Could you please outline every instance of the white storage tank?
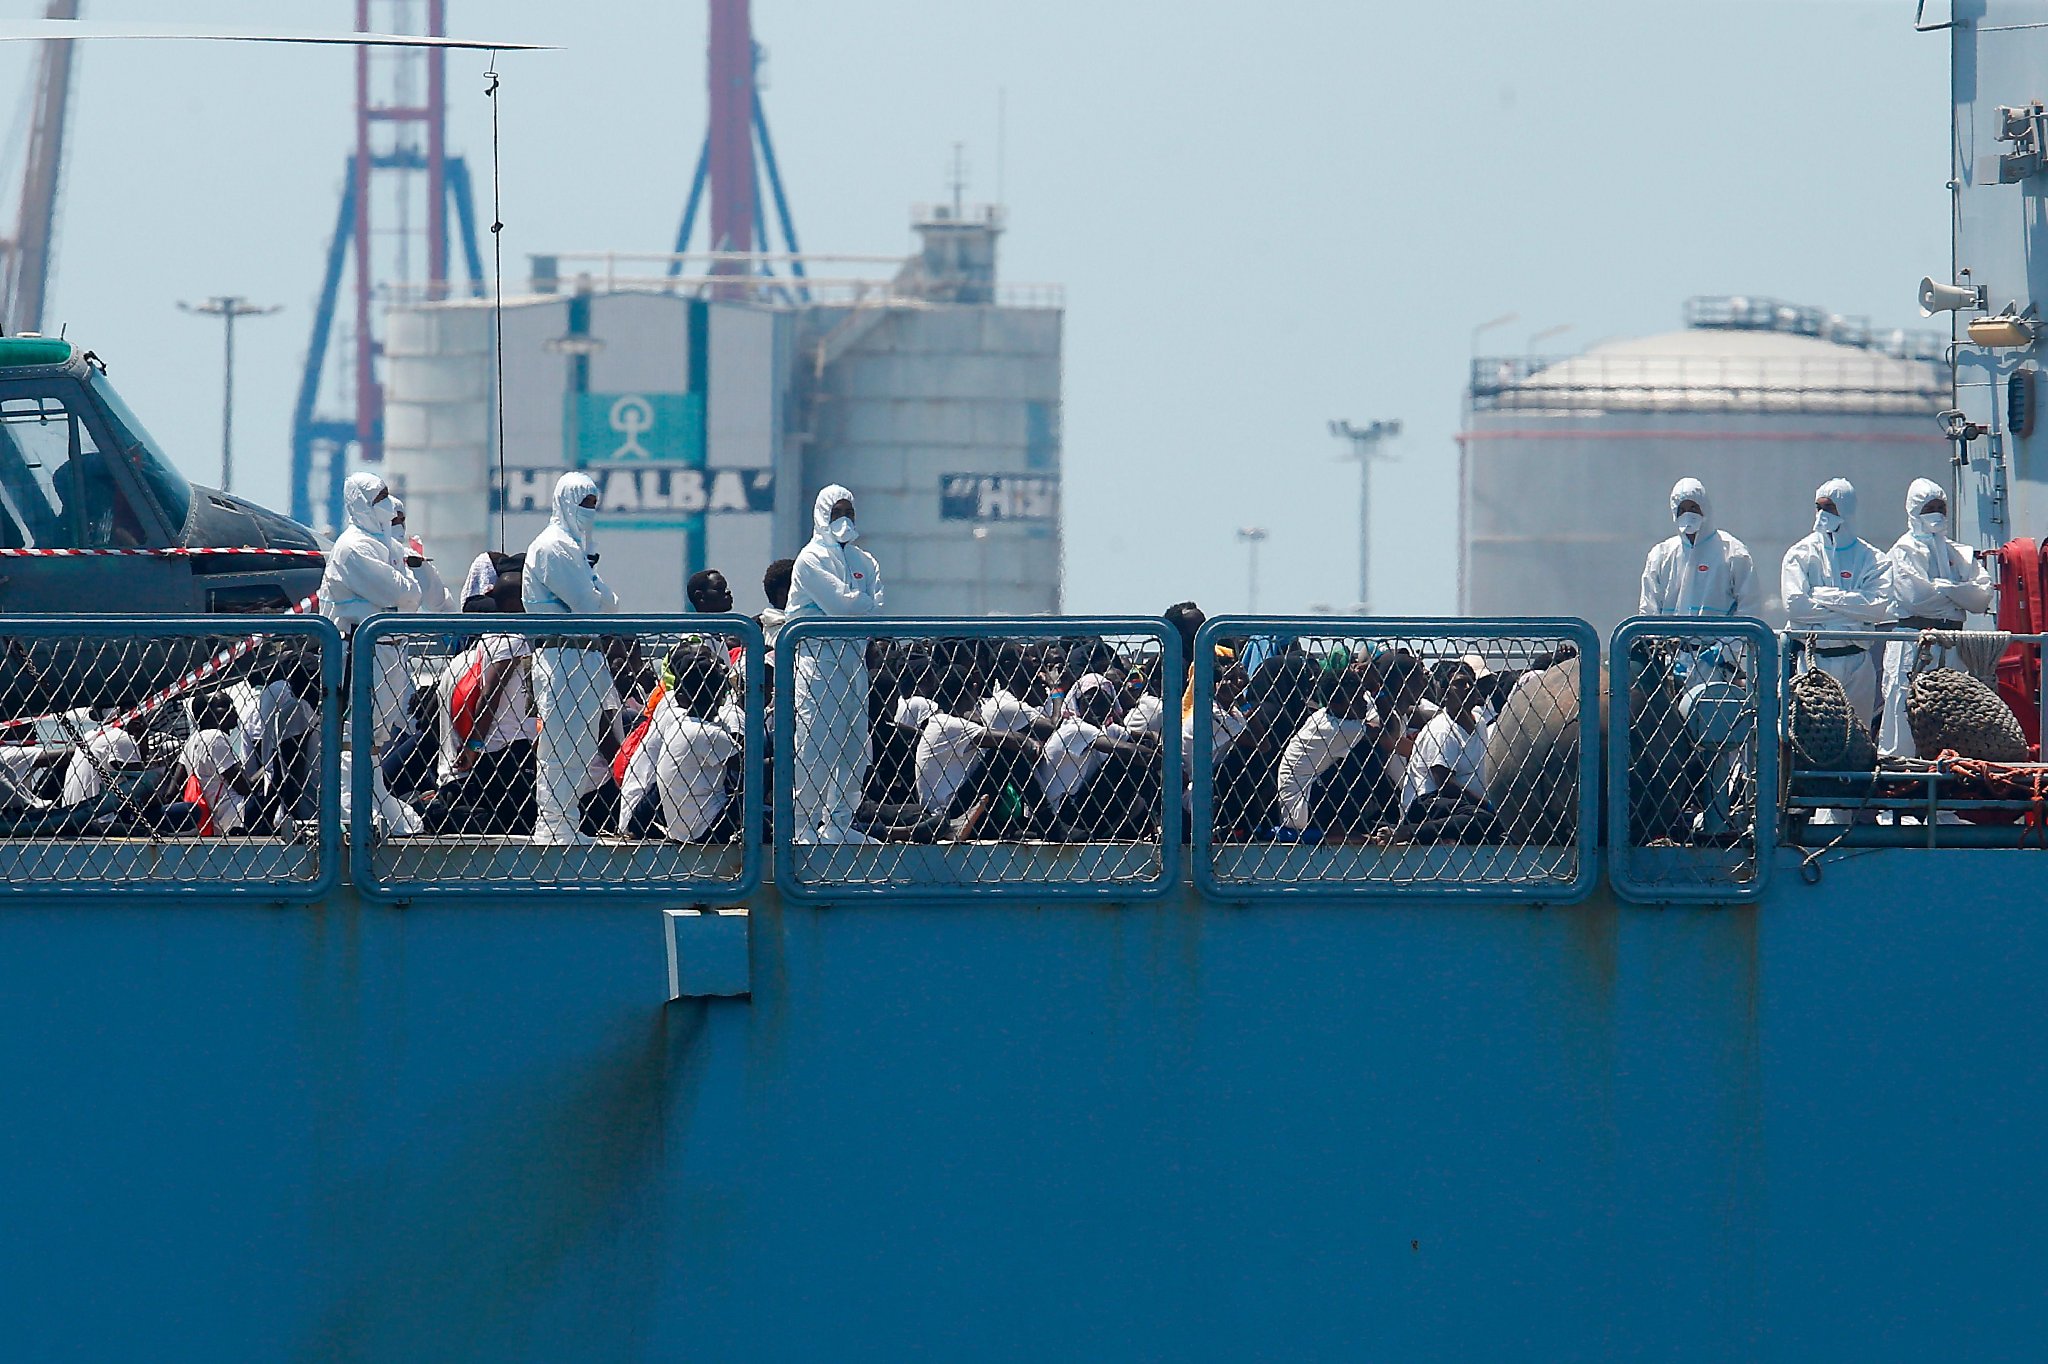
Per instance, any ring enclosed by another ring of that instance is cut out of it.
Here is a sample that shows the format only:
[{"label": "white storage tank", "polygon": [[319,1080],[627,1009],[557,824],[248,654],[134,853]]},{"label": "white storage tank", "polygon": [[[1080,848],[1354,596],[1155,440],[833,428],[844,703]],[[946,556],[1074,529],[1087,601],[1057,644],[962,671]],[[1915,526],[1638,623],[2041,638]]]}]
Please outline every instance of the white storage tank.
[{"label": "white storage tank", "polygon": [[1460,610],[1474,616],[1566,615],[1585,618],[1603,634],[1636,610],[1644,554],[1672,532],[1667,493],[1680,476],[1697,476],[1709,487],[1715,522],[1748,544],[1769,594],[1768,620],[1780,626],[1779,569],[1785,550],[1812,529],[1814,489],[1828,477],[1845,476],[1858,488],[1858,533],[1883,550],[1902,532],[1905,488],[1917,476],[1953,485],[1948,449],[1936,414],[1948,405],[1949,375],[1940,358],[1946,335],[1896,332],[1876,335],[1857,321],[1768,299],[1691,299],[1683,331],[1602,344],[1569,358],[1475,359],[1460,447]]}]

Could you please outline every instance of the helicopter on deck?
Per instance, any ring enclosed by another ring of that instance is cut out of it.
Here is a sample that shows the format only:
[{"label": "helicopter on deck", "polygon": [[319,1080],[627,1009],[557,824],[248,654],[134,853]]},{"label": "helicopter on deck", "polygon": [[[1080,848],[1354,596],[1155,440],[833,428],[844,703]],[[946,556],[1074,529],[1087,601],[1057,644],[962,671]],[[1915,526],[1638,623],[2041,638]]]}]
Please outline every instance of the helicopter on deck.
[{"label": "helicopter on deck", "polygon": [[[163,615],[289,611],[316,591],[325,564],[315,532],[273,511],[185,480],[119,395],[97,356],[64,340],[19,334],[0,338],[0,552],[0,599],[0,614],[69,614],[83,611]],[[212,548],[253,553],[191,553]]]}]

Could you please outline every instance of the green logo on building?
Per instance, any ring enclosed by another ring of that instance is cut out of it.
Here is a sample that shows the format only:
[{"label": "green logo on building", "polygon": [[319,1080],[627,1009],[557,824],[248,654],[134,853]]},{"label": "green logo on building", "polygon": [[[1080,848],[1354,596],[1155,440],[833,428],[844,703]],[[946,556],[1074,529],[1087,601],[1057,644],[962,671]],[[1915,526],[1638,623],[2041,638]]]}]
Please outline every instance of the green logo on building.
[{"label": "green logo on building", "polygon": [[700,393],[572,393],[567,396],[566,427],[576,467],[600,467],[623,464],[656,463],[703,466],[706,456],[704,396]]}]

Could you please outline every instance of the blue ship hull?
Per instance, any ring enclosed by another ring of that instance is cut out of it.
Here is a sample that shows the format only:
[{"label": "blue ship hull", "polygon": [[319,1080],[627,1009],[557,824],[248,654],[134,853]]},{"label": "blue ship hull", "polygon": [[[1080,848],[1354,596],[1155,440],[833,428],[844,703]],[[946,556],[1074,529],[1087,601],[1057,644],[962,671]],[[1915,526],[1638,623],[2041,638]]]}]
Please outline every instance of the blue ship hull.
[{"label": "blue ship hull", "polygon": [[811,908],[760,891],[750,904],[749,999],[665,1001],[660,914],[589,895],[509,908],[373,907],[344,889],[308,909],[192,908],[154,897],[78,910],[21,908],[0,919],[7,1090],[8,1359],[988,1359],[2037,1358],[2048,1331],[2039,1234],[2048,1212],[2041,1148],[2048,1024],[2035,999],[2048,968],[2037,856],[2015,851],[1890,850],[1833,857],[1809,886],[1786,855],[1759,904],[1728,908],[1482,906],[1322,904],[1232,908],[1190,896],[1128,907],[982,903]]}]

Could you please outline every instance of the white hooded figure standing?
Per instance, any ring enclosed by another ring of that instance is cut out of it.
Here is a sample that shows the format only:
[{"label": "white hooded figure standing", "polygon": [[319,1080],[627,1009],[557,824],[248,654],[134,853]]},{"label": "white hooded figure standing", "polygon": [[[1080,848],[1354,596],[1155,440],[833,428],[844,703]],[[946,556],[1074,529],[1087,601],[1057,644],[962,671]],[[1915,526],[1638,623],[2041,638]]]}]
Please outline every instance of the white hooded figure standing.
[{"label": "white hooded figure standing", "polygon": [[1645,561],[1638,610],[1642,615],[1747,617],[1761,619],[1765,598],[1764,585],[1743,542],[1715,526],[1707,490],[1698,479],[1686,477],[1674,484],[1669,496],[1670,515],[1678,532],[1650,549]]},{"label": "white hooded figure standing", "polygon": [[[349,638],[362,621],[380,613],[409,613],[418,609],[421,594],[418,580],[406,565],[403,549],[394,535],[394,501],[382,477],[367,471],[350,475],[343,485],[343,508],[347,523],[328,555],[319,591],[321,612]],[[378,648],[371,688],[370,757],[399,730],[405,719],[410,688],[402,647]],[[392,834],[416,834],[420,827],[418,814],[387,791],[379,767],[371,777],[378,815]],[[361,717],[352,717],[351,726],[361,723]]]},{"label": "white hooded figure standing", "polygon": [[[1790,632],[1832,629],[1872,630],[1888,622],[1893,615],[1890,560],[1854,534],[1855,491],[1847,479],[1836,478],[1823,483],[1815,492],[1815,530],[1788,549],[1782,563],[1781,586]],[[1875,648],[1847,641],[1818,641],[1811,648],[1815,663],[1841,683],[1853,712],[1874,729],[1880,700]]]},{"label": "white hooded figure standing", "polygon": [[[1905,503],[1907,529],[1888,551],[1894,612],[1900,624],[1910,631],[1963,629],[1968,614],[1990,611],[1993,598],[1990,574],[1969,548],[1956,545],[1948,536],[1948,497],[1939,484],[1923,477],[1910,484]],[[1879,732],[1879,751],[1885,756],[1915,756],[1917,752],[1905,709],[1918,651],[1916,642],[1894,644],[1887,649],[1883,681],[1883,712]],[[1929,667],[1961,666],[1948,648],[1931,648]]]},{"label": "white hooded figure standing", "polygon": [[[792,670],[794,743],[792,785],[795,843],[860,843],[869,841],[852,828],[870,752],[868,725],[869,684],[862,638],[816,639],[801,645]],[[873,557],[853,544],[858,535],[852,492],[833,484],[822,489],[814,502],[814,534],[795,559],[786,620],[792,624],[809,619],[856,618],[878,614],[885,603],[879,568]]]},{"label": "white hooded figure standing", "polygon": [[[538,719],[535,844],[575,844],[593,841],[581,829],[580,789],[598,751],[605,713],[615,694],[600,641],[586,635],[537,636],[533,655],[532,680]],[[571,471],[557,480],[551,522],[531,543],[526,553],[521,599],[527,613],[539,615],[605,614],[617,611],[619,600],[596,571],[594,547],[598,489],[589,475]]]}]

